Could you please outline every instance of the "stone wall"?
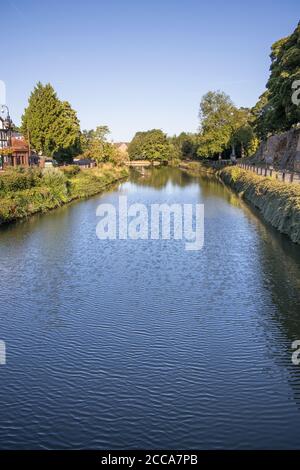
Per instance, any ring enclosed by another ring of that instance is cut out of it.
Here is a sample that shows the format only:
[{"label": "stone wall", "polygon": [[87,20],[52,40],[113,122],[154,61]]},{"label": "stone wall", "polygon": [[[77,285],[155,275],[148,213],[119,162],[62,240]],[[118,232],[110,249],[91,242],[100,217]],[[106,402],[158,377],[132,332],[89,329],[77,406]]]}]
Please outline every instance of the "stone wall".
[{"label": "stone wall", "polygon": [[298,184],[289,184],[268,178],[262,178],[256,174],[237,167],[227,167],[217,173],[225,184],[230,187],[243,198],[259,210],[265,220],[282,233],[287,235],[293,242],[300,244],[300,188]]},{"label": "stone wall", "polygon": [[252,163],[259,164],[266,164],[273,165],[275,169],[287,169],[291,171],[300,171],[300,127],[280,134],[270,136],[266,141],[262,142],[259,148],[255,154],[247,160]]}]

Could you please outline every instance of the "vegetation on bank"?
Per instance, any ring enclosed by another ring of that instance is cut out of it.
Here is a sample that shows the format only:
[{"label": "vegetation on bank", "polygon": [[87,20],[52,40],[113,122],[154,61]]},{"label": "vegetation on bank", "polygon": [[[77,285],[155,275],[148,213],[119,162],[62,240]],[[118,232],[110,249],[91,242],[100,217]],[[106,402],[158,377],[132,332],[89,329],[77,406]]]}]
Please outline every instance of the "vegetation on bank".
[{"label": "vegetation on bank", "polygon": [[101,192],[109,185],[127,176],[129,170],[123,166],[113,166],[108,163],[93,169],[80,170],[77,166],[71,166],[63,168],[29,169],[20,168],[7,171],[0,175],[0,224],[13,221],[39,212],[43,213],[77,199],[89,197]]},{"label": "vegetation on bank", "polygon": [[227,167],[217,172],[221,179],[244,199],[256,207],[262,214],[265,220],[281,232],[289,236],[293,242],[300,243],[300,185],[295,183],[293,184],[280,182],[275,179],[268,177],[262,177],[244,170],[238,167]]},{"label": "vegetation on bank", "polygon": [[[73,165],[47,168],[7,168],[0,176],[0,224],[16,220],[40,212],[45,212],[79,198],[89,197],[100,192],[108,185],[128,175],[128,170],[125,166],[126,154],[120,152],[116,146],[106,138],[110,132],[107,126],[99,126],[94,130],[81,130],[79,121],[76,113],[68,102],[60,100],[51,85],[38,83],[32,92],[22,118],[21,131],[30,144],[31,149],[44,156],[53,158],[58,164],[72,163],[74,157],[93,159],[98,168],[82,170],[77,166]],[[7,148],[8,152],[12,149]]]}]

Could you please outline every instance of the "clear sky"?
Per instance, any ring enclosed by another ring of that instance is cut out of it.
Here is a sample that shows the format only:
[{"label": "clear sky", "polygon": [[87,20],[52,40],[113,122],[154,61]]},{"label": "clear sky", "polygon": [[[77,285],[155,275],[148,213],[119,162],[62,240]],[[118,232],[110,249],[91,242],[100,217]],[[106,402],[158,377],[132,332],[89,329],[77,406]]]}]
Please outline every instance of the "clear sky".
[{"label": "clear sky", "polygon": [[221,89],[228,93],[237,106],[252,106],[263,91],[268,77],[270,46],[274,41],[291,33],[299,22],[300,0],[252,0],[248,2],[226,0],[84,0],[1,0],[1,54],[0,79],[6,82],[8,104],[14,121],[18,124],[30,93],[37,81],[51,82],[61,99],[69,101],[78,114],[82,128],[92,128],[98,125],[109,125],[114,141],[131,139],[136,131],[159,128],[172,135],[183,131],[196,131],[198,124],[198,110],[201,96],[209,90]]}]

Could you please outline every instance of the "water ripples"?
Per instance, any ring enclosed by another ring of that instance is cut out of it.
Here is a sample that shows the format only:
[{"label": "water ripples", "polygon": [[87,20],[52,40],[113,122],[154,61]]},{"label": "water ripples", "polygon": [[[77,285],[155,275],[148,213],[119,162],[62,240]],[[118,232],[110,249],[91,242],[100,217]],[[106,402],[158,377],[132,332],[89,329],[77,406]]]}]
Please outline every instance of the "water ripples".
[{"label": "water ripples", "polygon": [[[176,170],[167,170],[166,184],[157,188],[132,182],[123,184],[119,190],[32,219],[30,223],[11,226],[0,233],[1,258],[0,337],[7,343],[7,365],[1,368],[0,448],[257,448],[299,448],[300,404],[300,369],[291,364],[291,341],[300,338],[299,249],[270,229],[252,212],[222,186],[193,179],[181,178]],[[205,246],[201,252],[186,252],[181,241],[98,241],[95,234],[97,220],[95,214],[99,201],[116,202],[119,194],[125,192],[130,200],[149,203],[172,199],[172,188],[177,201],[204,202],[207,215],[205,230]]]}]

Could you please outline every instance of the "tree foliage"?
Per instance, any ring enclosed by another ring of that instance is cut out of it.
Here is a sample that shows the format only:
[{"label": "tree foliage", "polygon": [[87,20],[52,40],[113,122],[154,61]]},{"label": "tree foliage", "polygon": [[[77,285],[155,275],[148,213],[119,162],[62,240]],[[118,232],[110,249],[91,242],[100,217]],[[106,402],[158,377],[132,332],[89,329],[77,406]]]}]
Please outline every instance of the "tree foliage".
[{"label": "tree foliage", "polygon": [[129,145],[128,151],[130,160],[137,160],[164,161],[169,161],[172,157],[172,151],[174,150],[172,145],[167,138],[166,134],[165,134],[159,129],[155,129],[144,132],[137,132]]},{"label": "tree foliage", "polygon": [[293,33],[288,37],[278,40],[272,45],[270,57],[271,59],[270,76],[266,86],[267,90],[260,98],[253,110],[256,119],[255,124],[258,134],[264,139],[268,134],[287,130],[300,121],[300,106],[293,102],[292,97],[294,92],[293,85],[295,81],[300,80],[300,22],[298,25]]},{"label": "tree foliage", "polygon": [[21,130],[26,137],[29,136],[31,144],[37,152],[41,152],[44,155],[55,158],[59,161],[71,161],[73,157],[79,153],[80,149],[80,126],[76,113],[68,102],[59,100],[53,88],[49,83],[45,85],[39,82],[34,89],[29,99],[28,105],[23,114]]},{"label": "tree foliage", "polygon": [[198,138],[197,134],[183,132],[176,136],[170,137],[170,141],[173,146],[174,150],[174,156],[180,159],[196,159],[197,157],[198,142]]},{"label": "tree foliage", "polygon": [[104,163],[109,162],[113,163],[117,165],[123,163],[124,163],[125,156],[111,143],[107,139],[110,132],[109,128],[106,126],[97,126],[96,129],[88,130],[83,130],[81,138],[81,143],[83,151],[82,157],[92,159],[96,161],[97,165]]},{"label": "tree foliage", "polygon": [[202,97],[200,105],[199,117],[200,119],[200,129],[198,153],[199,156],[210,157],[214,156],[216,154],[220,154],[225,150],[229,143],[231,132],[230,122],[234,106],[229,96],[220,91],[210,91]]},{"label": "tree foliage", "polygon": [[237,108],[233,103],[230,97],[222,91],[210,91],[203,96],[200,105],[200,110],[199,114],[200,120],[200,126],[199,143],[197,152],[199,157],[212,157],[221,154],[231,147],[233,155],[234,154],[238,146],[241,152],[247,151],[254,136],[250,126],[251,114],[247,108]]}]

